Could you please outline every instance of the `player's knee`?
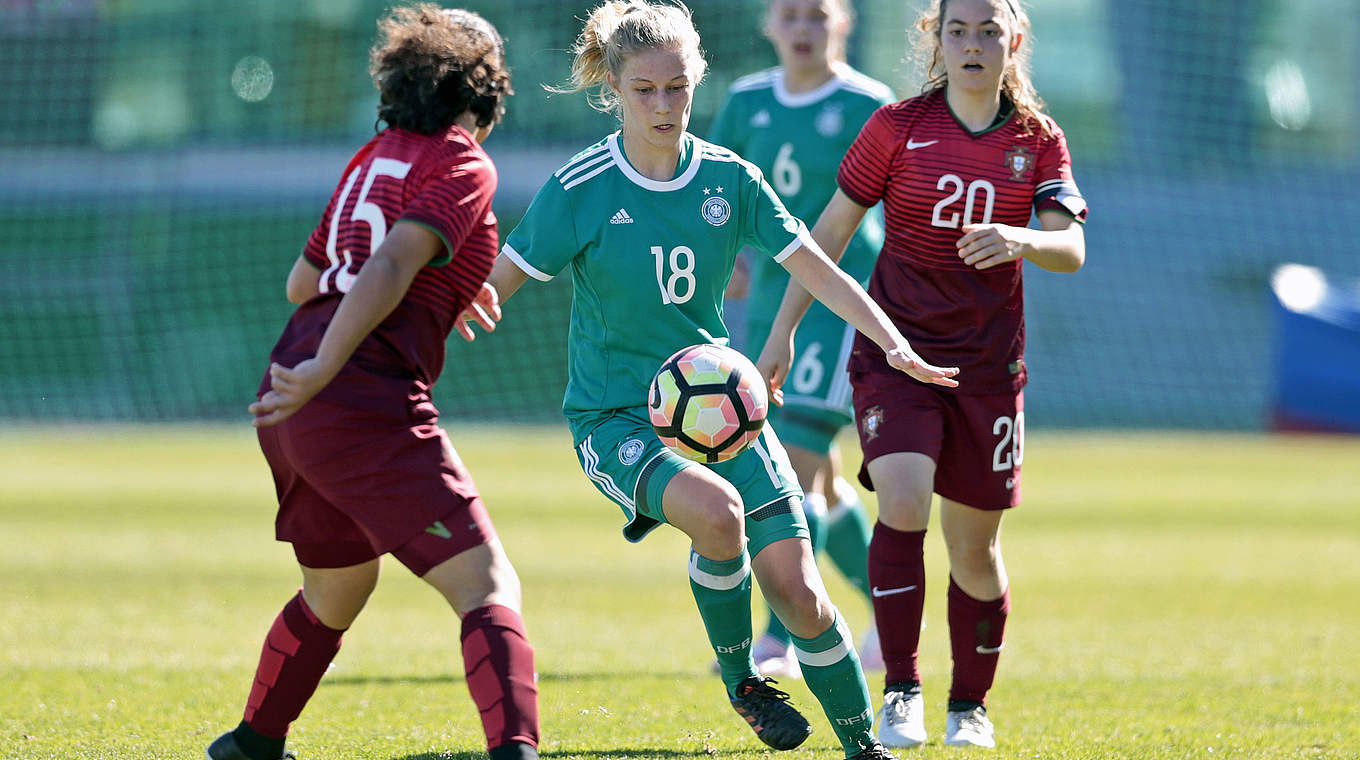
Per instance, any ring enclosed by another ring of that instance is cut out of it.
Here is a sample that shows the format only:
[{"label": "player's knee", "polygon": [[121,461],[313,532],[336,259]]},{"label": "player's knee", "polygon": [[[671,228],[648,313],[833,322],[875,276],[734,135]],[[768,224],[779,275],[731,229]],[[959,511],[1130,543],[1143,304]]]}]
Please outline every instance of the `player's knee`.
[{"label": "player's knee", "polygon": [[768,591],[770,604],[774,608],[787,629],[795,635],[804,638],[811,638],[821,634],[834,622],[831,603],[823,594],[819,594],[811,585],[801,582],[781,584],[775,589]]},{"label": "player's knee", "polygon": [[739,553],[744,539],[744,512],[739,494],[729,484],[723,483],[718,487],[707,489],[691,505],[696,517],[694,531],[699,535],[692,535],[697,544],[720,545]]},{"label": "player's knee", "polygon": [[929,519],[932,495],[930,485],[912,485],[905,487],[882,490],[878,493],[879,519],[890,527],[902,530],[924,530]]},{"label": "player's knee", "polygon": [[976,575],[991,574],[1000,564],[1000,550],[999,543],[989,537],[957,536],[946,536],[946,546],[952,568]]}]

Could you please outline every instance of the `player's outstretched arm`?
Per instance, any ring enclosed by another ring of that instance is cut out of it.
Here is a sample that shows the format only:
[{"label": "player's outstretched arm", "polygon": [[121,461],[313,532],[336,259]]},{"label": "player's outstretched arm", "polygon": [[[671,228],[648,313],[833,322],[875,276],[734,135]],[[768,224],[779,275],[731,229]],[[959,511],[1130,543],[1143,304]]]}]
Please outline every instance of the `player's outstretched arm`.
[{"label": "player's outstretched arm", "polygon": [[488,332],[493,331],[502,315],[500,305],[510,298],[527,280],[528,276],[508,257],[503,253],[497,256],[491,272],[474,302],[461,312],[455,322],[455,328],[464,340],[473,341],[476,335],[470,323],[475,322]]},{"label": "player's outstretched arm", "polygon": [[959,369],[937,367],[926,362],[916,354],[906,339],[856,281],[828,259],[814,242],[811,246],[802,246],[783,261],[784,266],[814,297],[882,348],[890,365],[922,382],[954,387],[959,384],[954,378]]},{"label": "player's outstretched arm", "polygon": [[287,419],[330,382],[348,360],[363,339],[396,308],[421,268],[443,250],[443,243],[433,232],[417,224],[397,222],[381,245],[363,265],[351,289],[343,298],[319,345],[317,355],[290,368],[275,363],[270,366],[271,389],[248,407],[256,427],[270,426]]}]

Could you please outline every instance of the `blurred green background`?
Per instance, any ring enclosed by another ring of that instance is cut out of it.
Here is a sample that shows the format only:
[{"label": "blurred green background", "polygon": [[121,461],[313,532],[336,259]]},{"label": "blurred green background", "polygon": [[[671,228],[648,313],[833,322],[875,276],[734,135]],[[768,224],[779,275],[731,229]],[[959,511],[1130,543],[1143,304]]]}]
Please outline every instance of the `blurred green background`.
[{"label": "blurred green background", "polygon": [[[355,0],[192,2],[164,0],[0,0],[0,377],[0,420],[33,421],[240,419],[287,313],[282,282],[352,150],[373,132],[376,99],[365,68],[376,20],[389,3]],[[1268,276],[1282,262],[1310,263],[1340,278],[1360,276],[1353,232],[1359,220],[1360,5],[1351,0],[1143,0],[1032,0],[1035,83],[1069,138],[1078,182],[1091,205],[1087,268],[1072,278],[1029,268],[1027,304],[1033,381],[1026,396],[1031,424],[1050,427],[1178,427],[1252,430],[1268,427],[1275,383]],[[550,0],[490,0],[460,4],[485,14],[504,34],[518,92],[488,147],[501,171],[497,211],[505,235],[537,187],[567,157],[615,127],[577,95],[550,95],[540,86],[564,81],[570,46],[591,3]],[[565,379],[567,282],[521,290],[495,337],[465,346],[455,337],[436,397],[447,418],[494,420],[553,420]],[[692,129],[701,136],[732,79],[776,62],[760,31],[760,0],[692,0],[712,72],[696,98]],[[905,31],[922,3],[860,0],[849,62],[907,96],[920,90],[920,67],[910,58]]]}]

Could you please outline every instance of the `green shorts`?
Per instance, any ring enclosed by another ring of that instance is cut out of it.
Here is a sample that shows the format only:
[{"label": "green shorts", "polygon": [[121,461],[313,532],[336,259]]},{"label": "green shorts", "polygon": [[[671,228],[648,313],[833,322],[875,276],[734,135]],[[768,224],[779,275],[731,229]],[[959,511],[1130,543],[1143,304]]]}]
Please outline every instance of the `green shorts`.
[{"label": "green shorts", "polygon": [[662,444],[654,432],[643,407],[574,415],[568,419],[581,468],[600,492],[620,506],[627,521],[623,529],[624,538],[635,543],[666,521],[661,500],[669,480],[686,467],[707,467],[731,483],[741,495],[745,510],[749,555],[753,556],[774,541],[792,537],[810,537],[801,506],[802,493],[787,455],[773,431],[768,425],[751,447],[727,462],[708,465],[685,459]]}]

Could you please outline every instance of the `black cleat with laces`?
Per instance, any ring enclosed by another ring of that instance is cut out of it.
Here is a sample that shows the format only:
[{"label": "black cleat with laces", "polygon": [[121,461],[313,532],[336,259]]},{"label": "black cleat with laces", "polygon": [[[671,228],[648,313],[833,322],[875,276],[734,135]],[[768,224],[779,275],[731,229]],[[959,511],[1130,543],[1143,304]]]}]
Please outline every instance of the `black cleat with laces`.
[{"label": "black cleat with laces", "polygon": [[776,681],[758,676],[753,676],[744,680],[736,689],[736,696],[731,699],[731,704],[736,711],[751,727],[761,741],[775,750],[791,750],[802,744],[813,731],[806,719],[788,703],[789,694],[773,687]]},{"label": "black cleat with laces", "polygon": [[[252,756],[245,751],[237,741],[233,732],[227,732],[219,737],[208,746],[206,753],[208,760],[253,760]],[[296,760],[296,756],[290,751],[285,751],[278,760]]]},{"label": "black cleat with laces", "polygon": [[847,760],[897,760],[896,756],[889,751],[885,746],[878,742],[874,742],[873,744],[848,757]]}]

